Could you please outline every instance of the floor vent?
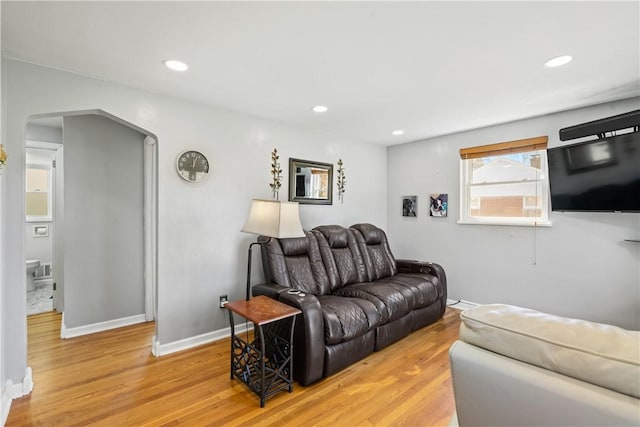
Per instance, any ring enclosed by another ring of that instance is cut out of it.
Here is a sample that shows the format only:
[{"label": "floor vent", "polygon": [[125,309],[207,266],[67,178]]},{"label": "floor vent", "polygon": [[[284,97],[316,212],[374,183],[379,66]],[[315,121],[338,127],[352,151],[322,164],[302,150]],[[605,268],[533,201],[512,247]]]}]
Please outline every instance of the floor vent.
[{"label": "floor vent", "polygon": [[50,263],[42,263],[36,270],[34,276],[37,279],[48,278],[52,277],[52,264]]}]

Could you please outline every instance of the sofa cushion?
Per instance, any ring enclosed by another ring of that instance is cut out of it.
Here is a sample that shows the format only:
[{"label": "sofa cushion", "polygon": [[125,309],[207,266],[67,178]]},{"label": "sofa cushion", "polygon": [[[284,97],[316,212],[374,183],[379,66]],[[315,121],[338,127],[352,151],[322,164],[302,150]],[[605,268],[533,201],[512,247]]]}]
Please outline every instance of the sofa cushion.
[{"label": "sofa cushion", "polygon": [[319,231],[327,240],[330,247],[334,249],[338,249],[347,248],[349,243],[348,230],[342,226],[336,225],[327,225],[325,226],[319,226],[313,229]]},{"label": "sofa cushion", "polygon": [[386,237],[384,232],[380,228],[376,227],[371,224],[356,224],[351,227],[361,231],[364,241],[368,245],[378,245],[386,241]]},{"label": "sofa cushion", "polygon": [[350,227],[354,232],[358,247],[360,251],[366,270],[368,282],[395,275],[398,272],[395,259],[389,247],[386,235],[383,230],[370,224],[356,224]]},{"label": "sofa cushion", "polygon": [[518,307],[499,304],[479,306],[461,313],[462,322],[460,330],[460,339],[476,346],[528,363],[603,387],[636,397],[640,397],[640,332],[625,330],[614,326],[556,316]]},{"label": "sofa cushion", "polygon": [[356,298],[347,298],[328,295],[318,297],[323,315],[325,328],[325,340],[326,344],[332,345],[351,340],[365,334],[379,325],[381,320],[374,305],[368,301]]},{"label": "sofa cushion", "polygon": [[343,286],[348,284],[361,282],[367,280],[365,268],[353,231],[338,225],[318,226],[312,230],[317,239],[321,255],[330,280],[331,292]]},{"label": "sofa cushion", "polygon": [[415,308],[421,308],[429,306],[442,297],[443,292],[442,287],[439,283],[437,277],[427,274],[401,273],[386,279],[408,288],[412,292],[415,298]]},{"label": "sofa cushion", "polygon": [[306,238],[288,238],[286,239],[280,239],[280,243],[282,248],[282,251],[285,256],[294,256],[307,255],[309,252],[309,240]]},{"label": "sofa cushion", "polygon": [[306,237],[297,238],[277,239],[259,236],[258,240],[261,244],[263,267],[267,281],[276,283],[282,286],[301,290],[309,294],[318,295],[329,293],[330,283],[320,253],[316,238],[311,232],[305,232]]},{"label": "sofa cushion", "polygon": [[415,297],[413,291],[407,287],[389,280],[383,279],[372,282],[368,282],[349,285],[337,290],[334,295],[345,297],[351,297],[363,299],[371,302],[375,307],[381,318],[383,324],[396,320],[404,316],[415,308]]}]

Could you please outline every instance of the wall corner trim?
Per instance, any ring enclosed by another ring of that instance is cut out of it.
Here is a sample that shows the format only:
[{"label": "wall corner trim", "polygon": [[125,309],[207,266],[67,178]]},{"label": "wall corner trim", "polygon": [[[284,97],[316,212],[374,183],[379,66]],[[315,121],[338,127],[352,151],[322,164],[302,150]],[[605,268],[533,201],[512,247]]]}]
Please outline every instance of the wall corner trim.
[{"label": "wall corner trim", "polygon": [[[153,355],[157,357],[162,356],[189,349],[214,342],[224,338],[230,337],[231,333],[230,327],[179,340],[163,344],[162,345],[155,335],[153,338],[152,347]],[[235,333],[239,334],[253,329],[253,326],[238,325],[235,329]]]},{"label": "wall corner trim", "polygon": [[0,422],[0,425],[4,426],[8,417],[13,399],[15,399],[30,394],[33,389],[32,369],[30,367],[26,367],[24,376],[22,382],[15,384],[10,380],[7,380],[5,386],[2,390],[1,404],[2,410]]},{"label": "wall corner trim", "polygon": [[95,333],[140,323],[146,322],[145,314],[140,314],[132,316],[86,325],[77,327],[69,328],[66,327],[64,313],[63,311],[61,326],[61,338],[64,339]]},{"label": "wall corner trim", "polygon": [[0,422],[0,425],[4,426],[8,417],[10,410],[13,398],[12,393],[13,388],[13,384],[11,380],[8,380],[5,385],[2,389],[2,393],[1,402],[2,410]]}]

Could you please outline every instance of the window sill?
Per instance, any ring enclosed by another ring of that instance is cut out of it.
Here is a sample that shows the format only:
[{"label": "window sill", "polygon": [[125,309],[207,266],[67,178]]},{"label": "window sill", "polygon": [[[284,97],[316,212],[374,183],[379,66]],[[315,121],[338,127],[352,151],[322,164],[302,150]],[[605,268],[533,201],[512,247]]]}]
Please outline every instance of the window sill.
[{"label": "window sill", "polygon": [[54,222],[51,216],[26,216],[26,218],[25,222],[30,223],[50,222]]},{"label": "window sill", "polygon": [[491,219],[485,218],[481,219],[477,219],[469,219],[461,220],[457,221],[457,224],[466,225],[484,225],[507,226],[514,226],[537,227],[551,227],[552,225],[551,221],[546,220],[530,221],[517,220],[506,218],[495,218]]}]

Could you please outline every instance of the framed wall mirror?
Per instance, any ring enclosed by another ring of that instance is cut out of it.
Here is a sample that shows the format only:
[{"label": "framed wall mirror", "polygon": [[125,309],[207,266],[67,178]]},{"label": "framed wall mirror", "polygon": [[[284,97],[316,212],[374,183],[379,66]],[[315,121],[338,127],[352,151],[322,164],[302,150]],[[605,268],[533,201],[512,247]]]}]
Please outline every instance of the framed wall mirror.
[{"label": "framed wall mirror", "polygon": [[323,204],[332,205],[333,172],[333,166],[332,164],[289,158],[289,201],[294,201],[303,204]]}]

